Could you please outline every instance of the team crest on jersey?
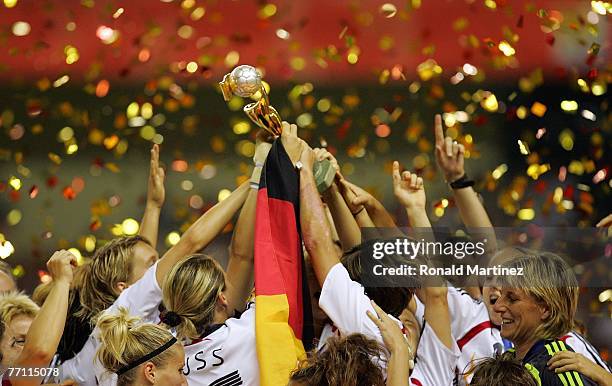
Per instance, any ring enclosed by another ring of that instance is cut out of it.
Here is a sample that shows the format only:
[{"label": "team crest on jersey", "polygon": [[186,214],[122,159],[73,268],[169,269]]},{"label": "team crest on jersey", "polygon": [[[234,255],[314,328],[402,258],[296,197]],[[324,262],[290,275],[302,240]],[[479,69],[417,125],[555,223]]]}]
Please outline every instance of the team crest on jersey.
[{"label": "team crest on jersey", "polygon": [[243,382],[241,378],[238,370],[235,370],[235,371],[223,376],[212,382],[209,386],[238,386],[243,384]]}]

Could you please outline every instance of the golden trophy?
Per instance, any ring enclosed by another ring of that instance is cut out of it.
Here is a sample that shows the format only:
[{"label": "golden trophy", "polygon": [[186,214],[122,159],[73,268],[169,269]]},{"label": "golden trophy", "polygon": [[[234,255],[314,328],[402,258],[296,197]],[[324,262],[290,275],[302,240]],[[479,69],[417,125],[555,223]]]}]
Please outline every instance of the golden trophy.
[{"label": "golden trophy", "polygon": [[[243,110],[250,119],[253,122],[259,127],[269,132],[275,136],[280,136],[282,132],[281,117],[275,108],[270,105],[269,97],[262,83],[261,75],[254,66],[246,65],[240,65],[224,76],[223,80],[219,84],[226,102],[230,100],[234,94],[243,97],[251,97],[260,91],[262,97],[257,101],[246,105]],[[322,193],[332,185],[335,176],[335,172],[329,160],[323,160],[315,163],[313,171],[318,190]]]},{"label": "golden trophy", "polygon": [[262,97],[256,102],[247,104],[243,109],[246,114],[257,126],[268,131],[275,136],[279,136],[282,132],[281,119],[276,109],[270,105],[269,98],[261,81],[261,75],[254,67],[247,65],[241,65],[233,69],[231,73],[225,75],[220,84],[225,102],[229,101],[234,94],[243,97],[251,97],[259,91]]}]

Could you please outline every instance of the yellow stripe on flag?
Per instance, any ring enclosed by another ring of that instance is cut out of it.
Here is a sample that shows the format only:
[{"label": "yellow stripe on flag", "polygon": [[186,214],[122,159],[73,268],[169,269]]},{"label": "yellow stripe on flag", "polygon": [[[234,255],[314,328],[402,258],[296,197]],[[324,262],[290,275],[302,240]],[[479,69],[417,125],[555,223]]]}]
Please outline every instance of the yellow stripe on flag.
[{"label": "yellow stripe on flag", "polygon": [[296,338],[288,322],[289,318],[289,306],[286,295],[259,295],[255,297],[256,309],[256,337],[257,353],[260,371],[260,386],[278,386],[287,384],[291,373],[297,366],[298,361],[305,358],[305,352],[302,342]]}]

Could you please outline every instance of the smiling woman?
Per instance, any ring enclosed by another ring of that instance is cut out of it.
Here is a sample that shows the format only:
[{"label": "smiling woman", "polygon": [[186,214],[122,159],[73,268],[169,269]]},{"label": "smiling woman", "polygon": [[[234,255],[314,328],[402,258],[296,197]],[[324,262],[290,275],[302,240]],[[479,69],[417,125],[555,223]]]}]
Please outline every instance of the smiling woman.
[{"label": "smiling woman", "polygon": [[15,292],[11,292],[0,295],[0,317],[5,327],[0,340],[0,351],[2,354],[0,365],[4,367],[10,367],[22,351],[28,331],[32,322],[38,313],[39,308],[26,294]]},{"label": "smiling woman", "polygon": [[541,385],[565,385],[569,384],[586,385],[594,384],[589,379],[575,371],[560,372],[556,373],[548,368],[547,362],[558,351],[575,351],[562,340],[557,339],[572,330],[578,299],[578,285],[571,267],[559,256],[549,253],[523,255],[507,262],[505,266],[524,270],[524,276],[507,276],[498,278],[501,288],[501,295],[493,307],[494,311],[500,314],[502,319],[501,336],[514,342],[516,356],[526,367],[535,369],[531,373]]}]

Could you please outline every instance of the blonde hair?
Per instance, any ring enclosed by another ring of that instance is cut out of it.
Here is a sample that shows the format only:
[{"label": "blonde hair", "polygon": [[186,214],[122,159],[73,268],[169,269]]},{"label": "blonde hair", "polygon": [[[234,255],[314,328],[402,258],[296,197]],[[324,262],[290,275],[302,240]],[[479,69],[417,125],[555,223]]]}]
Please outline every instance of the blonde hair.
[{"label": "blonde hair", "polygon": [[120,282],[128,282],[132,267],[133,248],[139,242],[150,244],[146,239],[140,236],[119,237],[112,240],[97,250],[89,262],[80,267],[79,290],[79,296],[82,307],[76,314],[78,318],[91,319],[114,303],[119,294],[116,285]]},{"label": "blonde hair", "polygon": [[[172,334],[161,326],[150,323],[142,323],[140,318],[131,316],[126,308],[120,307],[119,312],[115,314],[108,313],[101,315],[97,323],[101,344],[96,354],[98,359],[108,372],[116,373],[124,367],[140,359],[166,344],[173,339]],[[137,366],[118,376],[117,386],[127,386],[133,384],[137,378],[137,369],[141,366]],[[164,368],[176,345],[181,345],[177,342],[170,348],[162,352],[149,360],[157,367]]]},{"label": "blonde hair", "polygon": [[554,254],[546,252],[541,253],[525,250],[522,256],[516,257],[504,264],[505,267],[522,269],[523,275],[502,276],[498,279],[502,287],[511,287],[520,289],[533,298],[539,303],[546,306],[550,315],[544,322],[537,327],[534,333],[539,339],[555,339],[570,331],[573,327],[574,318],[577,308],[579,292],[578,284],[572,268],[560,257]]},{"label": "blonde hair", "polygon": [[220,265],[212,258],[202,254],[196,254],[191,256],[174,266],[165,281],[163,287],[163,303],[167,311],[175,313],[179,318],[176,328],[178,336],[182,338],[197,339],[203,334],[204,329],[212,323],[219,294],[225,289],[225,277],[224,272]]},{"label": "blonde hair", "polygon": [[35,318],[39,311],[39,306],[35,303],[26,295],[22,292],[12,291],[11,292],[0,294],[0,317],[5,324],[9,324],[15,317],[23,315],[33,318]]},{"label": "blonde hair", "polygon": [[12,272],[11,266],[9,264],[2,260],[0,260],[0,272],[2,272],[6,274],[13,283],[16,288],[16,280]]}]

